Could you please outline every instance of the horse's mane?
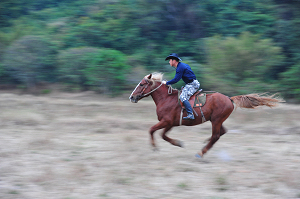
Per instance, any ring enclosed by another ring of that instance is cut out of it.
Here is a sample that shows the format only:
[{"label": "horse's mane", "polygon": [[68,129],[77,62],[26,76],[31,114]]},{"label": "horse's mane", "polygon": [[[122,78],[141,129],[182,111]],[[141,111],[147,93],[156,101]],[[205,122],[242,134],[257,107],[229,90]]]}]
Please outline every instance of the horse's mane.
[{"label": "horse's mane", "polygon": [[152,73],[152,75],[151,80],[156,81],[160,81],[160,83],[163,79],[163,73],[156,72]]},{"label": "horse's mane", "polygon": [[[154,84],[152,86],[156,85],[153,83],[158,82],[162,82],[163,80],[163,78],[164,74],[159,72],[153,72],[152,75],[151,79],[148,80],[150,81]],[[173,88],[172,87],[170,84],[169,86],[171,90],[170,92],[172,92],[172,90],[177,91],[178,91],[177,89]],[[149,76],[150,75],[146,75],[145,78]]]},{"label": "horse's mane", "polygon": [[153,84],[153,86],[155,82],[161,82],[163,79],[163,73],[155,72],[153,72],[151,78],[152,79],[149,79],[148,78],[150,74],[145,76],[146,79],[147,77],[148,81],[151,81]]}]

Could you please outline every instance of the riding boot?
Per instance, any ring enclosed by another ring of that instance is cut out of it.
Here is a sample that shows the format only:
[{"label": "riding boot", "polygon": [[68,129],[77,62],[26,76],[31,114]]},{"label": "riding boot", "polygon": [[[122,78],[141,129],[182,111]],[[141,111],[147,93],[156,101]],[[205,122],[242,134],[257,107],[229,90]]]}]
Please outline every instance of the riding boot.
[{"label": "riding boot", "polygon": [[183,120],[191,120],[196,119],[194,117],[193,110],[188,100],[184,101],[183,100],[183,105],[184,105],[187,112],[187,117],[183,117]]}]

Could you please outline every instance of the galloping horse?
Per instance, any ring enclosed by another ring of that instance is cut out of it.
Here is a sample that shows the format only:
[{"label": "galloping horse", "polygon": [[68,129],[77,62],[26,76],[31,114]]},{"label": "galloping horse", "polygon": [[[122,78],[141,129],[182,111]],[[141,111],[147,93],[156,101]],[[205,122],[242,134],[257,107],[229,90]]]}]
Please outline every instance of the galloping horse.
[{"label": "galloping horse", "polygon": [[[178,90],[172,88],[162,83],[163,75],[162,73],[153,73],[144,77],[132,92],[129,98],[131,102],[136,103],[141,99],[150,95],[151,95],[156,105],[156,110],[159,122],[150,128],[151,143],[155,150],[156,146],[154,139],[154,132],[160,129],[164,129],[161,137],[166,141],[176,146],[183,147],[182,142],[176,139],[172,139],[166,135],[167,133],[172,127],[180,125],[181,118],[181,107],[178,102]],[[226,130],[222,124],[227,119],[234,109],[233,103],[235,103],[236,107],[247,108],[254,108],[260,106],[264,106],[272,107],[278,104],[281,100],[272,96],[262,96],[258,94],[252,94],[228,97],[220,93],[213,93],[211,94],[207,94],[206,104],[202,108],[203,114],[207,121],[211,121],[212,125],[212,135],[208,140],[207,144],[196,156],[201,157],[215,144],[220,137],[226,133]],[[202,120],[199,107],[194,110],[200,115],[193,120],[183,120],[181,125],[191,126],[201,124]],[[186,112],[182,115],[185,116]]]}]

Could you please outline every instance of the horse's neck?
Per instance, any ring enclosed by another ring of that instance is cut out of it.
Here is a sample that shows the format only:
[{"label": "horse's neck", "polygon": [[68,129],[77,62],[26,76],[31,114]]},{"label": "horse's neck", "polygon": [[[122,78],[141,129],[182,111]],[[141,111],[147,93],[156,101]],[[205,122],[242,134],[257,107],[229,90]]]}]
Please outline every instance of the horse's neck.
[{"label": "horse's neck", "polygon": [[[170,94],[168,92],[168,87],[164,85],[162,85],[162,87],[158,89],[154,92],[151,95],[157,107],[160,103],[161,104],[166,102],[166,98],[170,97]],[[174,90],[173,92],[175,92]]]}]

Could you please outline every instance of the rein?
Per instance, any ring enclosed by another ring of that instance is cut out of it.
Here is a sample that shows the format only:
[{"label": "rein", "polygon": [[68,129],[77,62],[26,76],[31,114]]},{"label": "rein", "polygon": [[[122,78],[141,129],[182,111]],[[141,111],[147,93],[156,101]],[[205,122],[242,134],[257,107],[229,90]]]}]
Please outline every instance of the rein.
[{"label": "rein", "polygon": [[[144,97],[149,94],[150,94],[156,90],[160,87],[161,87],[163,83],[162,82],[159,86],[146,94],[142,94],[143,97]],[[169,95],[172,94],[173,89],[171,85],[168,85],[168,93]],[[147,86],[143,89],[142,93],[143,93],[146,88],[147,88],[149,84],[147,84]]]},{"label": "rein", "polygon": [[172,94],[173,89],[171,85],[169,85],[168,92],[168,94]]},{"label": "rein", "polygon": [[144,87],[143,91],[142,89],[142,97],[146,97],[145,96],[150,94],[155,91],[163,85],[163,83],[162,83],[157,87],[149,92],[145,94],[143,94],[143,93],[146,89],[148,87],[149,83],[148,83],[146,87]]}]

